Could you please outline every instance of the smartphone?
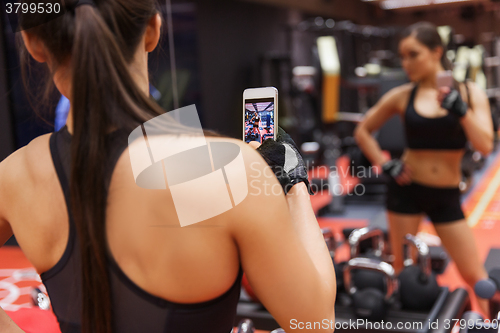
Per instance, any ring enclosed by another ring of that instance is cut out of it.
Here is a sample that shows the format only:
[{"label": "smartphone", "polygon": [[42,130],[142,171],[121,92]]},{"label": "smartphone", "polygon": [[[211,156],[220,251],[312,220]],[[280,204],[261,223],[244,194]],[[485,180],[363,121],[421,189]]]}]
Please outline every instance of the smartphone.
[{"label": "smartphone", "polygon": [[272,139],[276,140],[278,125],[278,90],[274,87],[264,87],[260,88],[256,88],[246,89],[243,94],[243,138],[245,142],[255,141],[262,143],[268,139]]},{"label": "smartphone", "polygon": [[452,88],[454,83],[453,72],[448,70],[449,71],[439,72],[436,79],[437,87],[438,89],[442,87],[447,87]]}]

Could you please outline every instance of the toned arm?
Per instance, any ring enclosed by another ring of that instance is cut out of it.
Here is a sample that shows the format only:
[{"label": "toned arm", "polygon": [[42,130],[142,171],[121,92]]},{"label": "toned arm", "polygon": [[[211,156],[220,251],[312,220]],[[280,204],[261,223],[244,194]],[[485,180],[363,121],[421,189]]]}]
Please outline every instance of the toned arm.
[{"label": "toned arm", "polygon": [[410,85],[404,85],[395,88],[386,93],[366,114],[361,123],[359,123],[354,132],[354,136],[358,145],[370,162],[374,165],[381,165],[388,161],[383,155],[378,143],[372,135],[372,133],[380,128],[384,123],[401,110],[402,101],[409,92],[411,87]]},{"label": "toned arm", "polygon": [[13,188],[11,188],[16,176],[16,169],[14,168],[15,164],[20,163],[23,155],[23,149],[20,149],[9,156],[0,163],[0,247],[13,235],[12,229],[7,217],[8,214],[7,209],[12,206],[11,204]]},{"label": "toned arm", "polygon": [[474,83],[468,84],[470,91],[469,111],[461,120],[462,127],[466,133],[467,137],[472,144],[474,148],[486,156],[493,150],[493,127],[490,108],[488,98],[485,92]]},{"label": "toned arm", "polygon": [[[13,167],[22,159],[23,152],[22,149],[12,154],[0,163],[0,246],[5,244],[5,242],[14,234],[7,218],[7,207],[10,207],[12,198],[10,195],[11,191],[11,185],[16,175],[16,171]],[[10,333],[21,333],[23,332],[7,314],[4,310],[0,308],[0,331]]]},{"label": "toned arm", "polygon": [[309,197],[302,184],[295,185],[285,199],[280,185],[275,176],[260,155],[248,146],[243,148],[249,182],[249,192],[247,198],[231,211],[234,217],[231,226],[231,231],[240,253],[240,259],[246,275],[255,293],[283,329],[298,332],[311,332],[311,329],[301,329],[297,323],[316,323],[315,332],[333,332],[330,323],[334,323],[334,306],[336,294],[335,272],[318,224],[310,206]]}]

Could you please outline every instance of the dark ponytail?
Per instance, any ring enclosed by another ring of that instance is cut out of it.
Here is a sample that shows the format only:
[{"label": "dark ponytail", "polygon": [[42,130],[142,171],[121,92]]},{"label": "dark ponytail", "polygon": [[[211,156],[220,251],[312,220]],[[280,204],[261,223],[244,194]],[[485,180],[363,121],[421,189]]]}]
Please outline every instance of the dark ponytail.
[{"label": "dark ponytail", "polygon": [[[128,65],[132,60],[149,21],[157,11],[154,0],[95,0],[97,8],[87,5],[76,7],[74,15],[70,13],[28,30],[44,43],[53,58],[55,65],[51,72],[60,64],[71,57],[72,84],[71,95],[73,118],[73,134],[71,143],[72,165],[70,180],[71,206],[80,244],[82,269],[82,333],[109,333],[113,331],[110,281],[108,276],[107,247],[105,227],[106,208],[105,163],[108,153],[104,136],[113,128],[125,129],[129,132],[146,121],[165,112],[138,88],[129,71]],[[185,133],[190,131],[180,125],[169,129],[173,133]],[[217,133],[205,130],[205,134],[217,135]]]}]

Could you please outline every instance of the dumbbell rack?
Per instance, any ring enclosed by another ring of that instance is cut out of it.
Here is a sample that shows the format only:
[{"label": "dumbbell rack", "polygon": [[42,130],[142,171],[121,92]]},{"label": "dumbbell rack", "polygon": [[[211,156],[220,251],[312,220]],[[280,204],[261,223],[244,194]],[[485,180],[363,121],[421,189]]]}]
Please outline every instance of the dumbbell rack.
[{"label": "dumbbell rack", "polygon": [[[407,311],[399,309],[389,309],[385,323],[392,322],[392,329],[388,329],[386,324],[383,329],[371,329],[365,325],[356,326],[355,329],[347,329],[336,326],[335,332],[356,333],[366,333],[370,332],[383,333],[387,332],[416,333],[451,333],[452,324],[448,330],[445,326],[445,321],[448,320],[453,324],[452,319],[459,319],[465,311],[470,310],[470,301],[466,289],[458,288],[451,293],[447,287],[441,287],[441,291],[439,296],[431,310],[418,312],[414,311]],[[252,302],[239,302],[237,310],[236,323],[245,318],[251,319],[257,329],[266,330],[273,330],[280,326],[266,309],[260,304]],[[348,302],[345,294],[339,294],[337,297],[337,303],[335,307],[336,321],[338,326],[344,322],[349,323],[349,320],[356,322],[357,318]],[[397,323],[401,322],[422,323],[422,329],[418,329],[415,324],[412,329],[397,329]],[[429,327],[429,323],[434,323],[437,322],[437,327]]]}]

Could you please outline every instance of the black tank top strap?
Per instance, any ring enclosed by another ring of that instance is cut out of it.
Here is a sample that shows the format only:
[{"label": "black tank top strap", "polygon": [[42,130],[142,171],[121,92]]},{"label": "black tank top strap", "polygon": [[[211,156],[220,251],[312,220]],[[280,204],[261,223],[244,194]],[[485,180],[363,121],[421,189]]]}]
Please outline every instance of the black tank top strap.
[{"label": "black tank top strap", "polygon": [[469,107],[470,107],[470,92],[468,84],[469,80],[465,80],[467,81],[464,81],[464,83],[466,90],[467,96],[467,100],[466,102]]},{"label": "black tank top strap", "polygon": [[108,139],[106,141],[107,146],[108,158],[106,162],[105,175],[105,187],[108,191],[113,171],[117,162],[125,149],[127,148],[128,144],[128,137],[130,133],[123,129],[118,129],[108,135]]},{"label": "black tank top strap", "polygon": [[411,105],[413,105],[416,93],[419,85],[417,84],[419,83],[416,83],[411,92],[409,102],[408,104]]},{"label": "black tank top strap", "polygon": [[68,163],[63,163],[62,156],[69,158],[62,150],[65,148],[61,146],[66,143],[61,139],[62,132],[58,131],[51,134],[49,142],[50,148],[55,169],[59,179],[67,204],[69,205],[69,200],[70,196],[69,189],[69,170],[67,170]]},{"label": "black tank top strap", "polygon": [[409,97],[406,109],[404,116],[405,117],[405,121],[409,121],[406,119],[410,116],[411,118],[411,114],[416,112],[414,109],[414,101],[417,89],[418,89],[418,82],[412,89],[410,93],[410,97]]},{"label": "black tank top strap", "polygon": [[58,177],[65,200],[67,209],[69,226],[69,235],[67,244],[63,255],[57,263],[47,271],[40,274],[41,279],[45,282],[46,281],[60,272],[66,265],[73,251],[76,239],[76,227],[73,218],[71,206],[69,180],[69,176],[70,172],[69,167],[70,158],[69,154],[70,150],[70,143],[65,136],[70,134],[67,131],[62,130],[52,133],[49,140],[49,146],[56,173]]}]

